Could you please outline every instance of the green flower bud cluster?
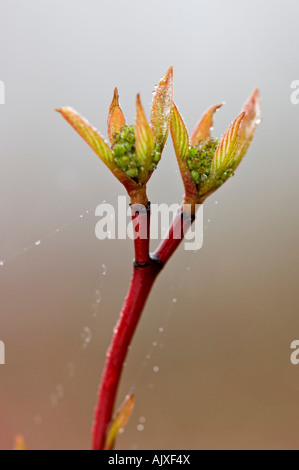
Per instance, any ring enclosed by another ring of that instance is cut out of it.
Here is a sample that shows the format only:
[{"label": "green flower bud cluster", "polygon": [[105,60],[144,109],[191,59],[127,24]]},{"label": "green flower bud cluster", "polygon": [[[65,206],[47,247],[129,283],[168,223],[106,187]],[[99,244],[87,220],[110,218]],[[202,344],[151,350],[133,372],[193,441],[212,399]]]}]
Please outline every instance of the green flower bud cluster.
[{"label": "green flower bud cluster", "polygon": [[139,172],[139,163],[136,154],[136,147],[135,126],[123,126],[120,131],[120,133],[114,135],[114,142],[112,148],[115,162],[124,172],[128,176],[133,179],[137,180]]},{"label": "green flower bud cluster", "polygon": [[[138,179],[140,172],[141,167],[136,154],[136,145],[135,126],[123,126],[120,131],[120,132],[114,135],[114,142],[112,146],[114,160],[119,167],[124,171],[126,175],[138,182]],[[162,152],[160,144],[156,144],[152,156],[152,162],[150,166],[149,171],[155,170],[159,161],[160,161]]]},{"label": "green flower bud cluster", "polygon": [[214,155],[219,144],[219,141],[213,138],[200,142],[198,146],[194,147],[190,147],[188,158],[188,166],[190,170],[192,179],[198,187],[209,177],[211,164]]},{"label": "green flower bud cluster", "polygon": [[[199,190],[201,185],[209,178],[210,172],[211,163],[215,153],[219,144],[219,141],[213,138],[200,142],[198,146],[190,148],[188,158],[188,166],[190,170],[192,178]],[[221,176],[217,181],[215,186],[218,187],[222,185],[229,177],[233,176],[234,173],[232,168],[228,168]]]}]

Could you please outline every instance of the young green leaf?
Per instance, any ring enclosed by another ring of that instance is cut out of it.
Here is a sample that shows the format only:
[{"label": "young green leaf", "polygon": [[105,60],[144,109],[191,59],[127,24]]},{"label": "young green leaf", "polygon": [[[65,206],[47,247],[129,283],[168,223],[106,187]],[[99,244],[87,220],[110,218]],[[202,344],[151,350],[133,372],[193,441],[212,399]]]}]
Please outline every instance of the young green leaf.
[{"label": "young green leaf", "polygon": [[136,154],[139,161],[141,165],[140,178],[141,183],[146,177],[149,171],[152,161],[152,157],[154,149],[154,140],[153,136],[145,115],[140,99],[140,95],[138,93],[136,103],[137,110],[136,119]]},{"label": "young green leaf", "polygon": [[91,125],[87,120],[79,115],[76,111],[68,107],[60,109],[55,110],[60,113],[64,118],[76,131],[87,143],[94,151],[98,156],[111,170],[115,165],[112,152],[110,148],[103,138],[99,133],[96,128]]},{"label": "young green leaf", "polygon": [[125,427],[130,417],[134,407],[135,398],[133,394],[126,397],[126,398],[120,409],[111,424],[107,435],[105,443],[104,450],[113,450],[115,443],[116,438],[119,433],[119,431]]},{"label": "young green leaf", "polygon": [[96,128],[92,126],[86,119],[82,117],[75,111],[71,108],[65,107],[61,109],[56,109],[65,119],[87,143],[94,151],[97,155],[113,173],[116,177],[125,187],[129,193],[138,189],[137,184],[122,171],[117,165],[114,160],[112,151],[101,135],[99,133]]},{"label": "young green leaf", "polygon": [[193,182],[187,161],[187,158],[189,154],[189,138],[187,130],[182,118],[175,104],[173,104],[171,115],[170,127],[173,143],[179,166],[183,181],[185,187],[186,199],[192,199],[196,198],[197,194],[195,183]]},{"label": "young green leaf", "polygon": [[117,88],[115,88],[113,97],[112,102],[109,109],[108,120],[107,119],[108,129],[108,136],[111,143],[112,145],[114,140],[113,136],[117,133],[119,133],[121,128],[126,124],[126,121],[123,113],[119,105],[119,97]]},{"label": "young green leaf", "polygon": [[170,116],[172,104],[173,90],[173,69],[174,68],[170,67],[165,76],[161,80],[157,86],[153,98],[150,119],[150,125],[152,132],[154,136],[155,143],[160,145],[161,149],[162,150],[166,142],[168,134],[169,128]]},{"label": "young green leaf", "polygon": [[211,181],[218,178],[228,167],[232,164],[237,152],[239,142],[238,140],[241,123],[245,116],[245,112],[242,112],[236,119],[225,134],[222,139],[216,151],[211,164]]}]

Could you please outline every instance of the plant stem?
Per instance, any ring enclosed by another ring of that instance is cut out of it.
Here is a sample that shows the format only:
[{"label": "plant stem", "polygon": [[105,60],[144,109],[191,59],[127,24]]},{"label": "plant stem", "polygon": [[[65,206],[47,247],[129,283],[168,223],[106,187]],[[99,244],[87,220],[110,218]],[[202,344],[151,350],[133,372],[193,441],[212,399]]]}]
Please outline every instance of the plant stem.
[{"label": "plant stem", "polygon": [[129,292],[120,315],[119,322],[115,328],[112,343],[107,353],[107,359],[99,391],[98,406],[95,413],[95,422],[93,432],[93,450],[102,450],[104,446],[107,430],[111,420],[115,401],[124,361],[126,357],[128,349],[135,331],[146,301],[159,271],[160,267],[157,262],[153,262],[143,267],[134,267],[133,275]]},{"label": "plant stem", "polygon": [[[141,225],[147,221],[147,239],[135,238],[135,259],[133,275],[131,282],[130,288],[121,312],[119,321],[114,330],[114,334],[111,345],[106,356],[106,362],[99,390],[98,403],[95,413],[95,420],[93,430],[93,450],[101,450],[104,448],[107,431],[111,421],[118,388],[124,363],[128,350],[146,302],[156,278],[163,267],[183,240],[184,235],[192,223],[192,219],[183,217],[184,212],[183,207],[180,212],[175,218],[166,238],[162,242],[160,246],[152,257],[149,256],[150,210],[148,205],[145,212],[142,213],[143,219],[139,219]],[[137,216],[133,216],[133,222]]]}]

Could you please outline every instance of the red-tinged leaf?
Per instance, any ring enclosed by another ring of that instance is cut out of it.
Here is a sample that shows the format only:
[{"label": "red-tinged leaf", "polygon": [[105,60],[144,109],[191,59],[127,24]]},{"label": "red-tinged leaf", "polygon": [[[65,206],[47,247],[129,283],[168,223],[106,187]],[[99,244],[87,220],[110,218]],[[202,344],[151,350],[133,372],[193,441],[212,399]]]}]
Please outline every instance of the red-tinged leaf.
[{"label": "red-tinged leaf", "polygon": [[239,136],[240,146],[238,150],[235,158],[236,162],[234,168],[238,166],[241,161],[246,153],[255,133],[258,126],[261,122],[262,115],[261,114],[261,107],[259,91],[257,88],[245,104],[242,110],[245,112],[245,116],[241,124],[239,132]]},{"label": "red-tinged leaf", "polygon": [[119,97],[117,88],[115,88],[113,97],[112,102],[109,109],[108,120],[107,119],[108,129],[108,136],[111,143],[112,145],[113,143],[113,138],[114,134],[119,133],[121,128],[126,124],[126,121],[123,113],[119,105]]},{"label": "red-tinged leaf", "polygon": [[210,176],[202,187],[201,194],[205,194],[214,189],[215,186],[218,180],[227,169],[231,167],[235,158],[238,149],[239,141],[239,132],[242,121],[245,115],[245,112],[242,112],[236,119],[225,134],[222,139],[216,151],[211,164],[210,172]]},{"label": "red-tinged leaf", "polygon": [[105,164],[111,168],[115,165],[112,152],[110,148],[103,138],[99,133],[96,128],[91,125],[87,120],[79,115],[76,111],[71,108],[67,108],[57,109],[65,119],[76,131],[88,144]]},{"label": "red-tinged leaf", "polygon": [[204,114],[200,120],[197,124],[191,136],[190,142],[192,146],[197,146],[201,140],[206,140],[210,138],[211,136],[211,129],[213,125],[213,118],[214,114],[218,109],[222,107],[222,104],[220,104],[212,107],[204,113]]},{"label": "red-tinged leaf", "polygon": [[173,106],[171,116],[171,122],[170,126],[174,147],[177,155],[180,160],[186,159],[189,153],[189,138],[187,130],[182,118],[175,104]]},{"label": "red-tinged leaf", "polygon": [[160,145],[162,150],[166,142],[169,130],[169,126],[171,109],[172,105],[173,89],[173,69],[174,68],[170,67],[165,76],[161,80],[157,86],[154,93],[152,104],[150,120],[150,126],[156,143]]},{"label": "red-tinged leaf", "polygon": [[116,177],[125,187],[129,193],[138,189],[138,185],[121,170],[114,161],[113,154],[110,148],[103,138],[99,133],[96,128],[92,126],[88,121],[71,108],[56,109],[65,119],[87,143],[112,172]]},{"label": "red-tinged leaf", "polygon": [[130,417],[133,410],[134,406],[135,399],[133,395],[129,395],[131,396],[127,396],[125,400],[109,428],[105,443],[104,450],[113,450],[115,443],[116,438],[119,433],[119,431],[125,427]]},{"label": "red-tinged leaf", "polygon": [[171,113],[170,128],[174,147],[183,181],[185,188],[186,198],[191,199],[196,198],[197,194],[196,186],[192,179],[188,165],[187,158],[189,154],[189,139],[187,130],[182,118],[177,108],[173,102],[172,112]]},{"label": "red-tinged leaf", "polygon": [[23,436],[19,435],[18,434],[15,438],[15,441],[14,450],[19,451],[23,451],[27,450],[27,448]]},{"label": "red-tinged leaf", "polygon": [[136,151],[137,157],[141,165],[140,182],[144,180],[148,174],[151,165],[154,148],[154,139],[150,128],[145,115],[140,99],[140,95],[138,93],[136,103],[137,110],[136,119]]},{"label": "red-tinged leaf", "polygon": [[232,163],[235,157],[239,142],[238,139],[239,135],[239,131],[241,123],[244,118],[245,114],[243,111],[236,119],[222,138],[213,158],[211,166],[211,171],[212,175],[219,175],[229,167]]}]

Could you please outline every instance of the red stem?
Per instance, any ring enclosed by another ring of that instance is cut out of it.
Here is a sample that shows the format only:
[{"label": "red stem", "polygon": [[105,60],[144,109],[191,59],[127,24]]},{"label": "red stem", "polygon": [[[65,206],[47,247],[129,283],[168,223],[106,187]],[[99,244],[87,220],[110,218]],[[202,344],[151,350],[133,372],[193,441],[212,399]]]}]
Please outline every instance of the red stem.
[{"label": "red stem", "polygon": [[147,206],[136,204],[131,205],[134,233],[140,236],[134,238],[135,257],[135,261],[138,265],[142,265],[147,264],[150,260],[150,256],[149,252],[150,248],[150,215],[151,217],[150,208],[150,202],[148,202]]},{"label": "red stem", "polygon": [[159,260],[162,265],[165,265],[172,256],[183,240],[186,233],[190,227],[194,219],[194,218],[184,211],[183,206],[180,211],[174,219],[172,224],[167,235],[161,243],[154,255],[155,258]]},{"label": "red stem", "polygon": [[[147,220],[147,240],[135,238],[135,249],[136,259],[134,265],[134,270],[129,291],[120,315],[119,321],[114,331],[112,343],[107,353],[107,358],[100,386],[98,398],[98,404],[95,413],[95,421],[93,431],[93,450],[101,450],[104,448],[107,431],[111,421],[118,388],[124,363],[128,350],[146,302],[156,278],[163,267],[172,255],[182,241],[184,234],[191,224],[191,218],[187,219],[183,217],[183,210],[176,216],[171,227],[167,238],[163,241],[151,259],[149,252],[149,229],[150,211],[148,205],[146,215],[142,214]],[[181,238],[178,238],[178,233],[182,234]],[[137,217],[133,215],[133,221]]]}]

